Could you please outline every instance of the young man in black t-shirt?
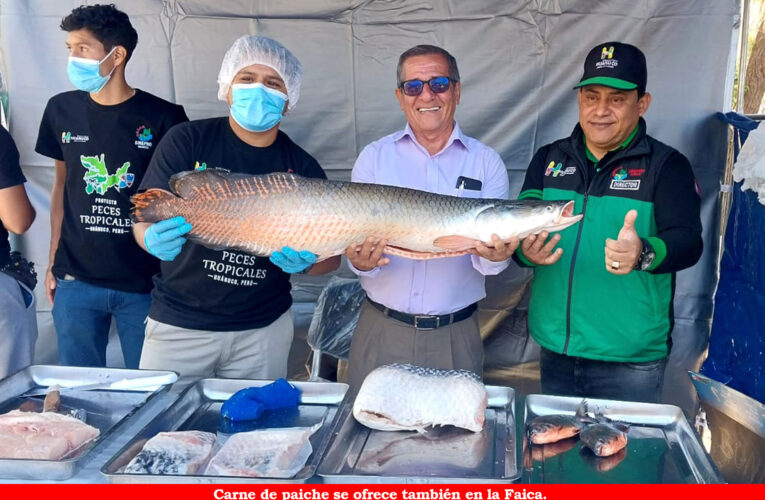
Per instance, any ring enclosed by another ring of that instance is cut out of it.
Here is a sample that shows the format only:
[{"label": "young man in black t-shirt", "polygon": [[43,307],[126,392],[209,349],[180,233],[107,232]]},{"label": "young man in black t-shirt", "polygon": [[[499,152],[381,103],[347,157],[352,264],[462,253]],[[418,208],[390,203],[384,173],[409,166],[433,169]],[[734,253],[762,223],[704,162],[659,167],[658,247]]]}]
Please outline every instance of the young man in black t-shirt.
[{"label": "young man in black t-shirt", "polygon": [[[233,250],[211,250],[182,237],[192,228],[181,216],[153,224],[139,223],[134,226],[136,241],[162,261],[160,274],[156,276],[140,367],[146,369],[171,369],[184,376],[271,379],[287,376],[287,359],[293,335],[289,273],[307,271],[312,275],[330,272],[339,266],[339,257],[317,263],[314,255],[285,248],[268,259]],[[230,116],[189,122],[172,129],[159,146],[140,189],[158,188],[169,189],[168,182],[172,174],[193,169],[222,168],[238,173],[259,174],[288,171],[302,176],[324,178],[325,174],[315,159],[294,143],[279,128],[279,122],[287,109],[292,109],[298,100],[302,70],[299,61],[278,42],[261,36],[245,36],[238,39],[225,55],[219,76],[219,97],[230,105]]]},{"label": "young man in black t-shirt", "polygon": [[[31,290],[19,281],[0,271],[0,379],[31,364],[33,360],[37,329],[34,297]],[[35,217],[35,211],[28,198],[24,185],[26,181],[19,164],[19,153],[9,133],[0,125],[0,270],[10,261],[9,231],[18,234],[24,233],[31,225]]]},{"label": "young man in black t-shirt", "polygon": [[61,28],[68,33],[66,41],[70,54],[67,70],[70,80],[79,90],[61,93],[50,99],[44,113],[35,150],[39,153],[54,159],[56,172],[51,198],[51,230],[50,263],[45,279],[46,294],[53,307],[60,361],[65,365],[106,366],[105,354],[111,320],[115,318],[126,367],[137,369],[143,342],[144,324],[150,303],[151,276],[158,271],[158,262],[136,245],[131,233],[130,196],[136,192],[158,142],[173,125],[188,120],[183,108],[128,85],[125,79],[125,66],[137,44],[137,35],[127,15],[111,5],[80,6],[62,21]]}]

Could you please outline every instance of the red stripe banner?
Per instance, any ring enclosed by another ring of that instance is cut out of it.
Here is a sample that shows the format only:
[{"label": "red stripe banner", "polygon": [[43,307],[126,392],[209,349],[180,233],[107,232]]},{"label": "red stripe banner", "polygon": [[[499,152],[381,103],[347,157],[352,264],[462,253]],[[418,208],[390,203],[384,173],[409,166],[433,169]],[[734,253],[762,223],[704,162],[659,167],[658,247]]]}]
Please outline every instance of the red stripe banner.
[{"label": "red stripe banner", "polygon": [[85,500],[89,499],[108,500],[150,500],[154,499],[171,500],[406,500],[567,500],[583,498],[592,499],[607,497],[623,500],[656,500],[665,498],[703,500],[707,499],[722,500],[741,498],[765,498],[765,485],[530,485],[510,484],[506,485],[470,484],[355,484],[333,485],[324,484],[192,485],[129,485],[18,484],[14,485],[0,485],[0,498],[7,500],[47,498]]}]

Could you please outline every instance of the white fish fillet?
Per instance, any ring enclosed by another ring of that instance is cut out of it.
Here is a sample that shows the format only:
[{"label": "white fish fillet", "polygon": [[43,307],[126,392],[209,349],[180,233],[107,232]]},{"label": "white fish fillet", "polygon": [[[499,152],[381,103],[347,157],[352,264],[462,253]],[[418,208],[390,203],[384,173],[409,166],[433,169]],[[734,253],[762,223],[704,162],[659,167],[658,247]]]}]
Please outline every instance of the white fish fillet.
[{"label": "white fish fillet", "polygon": [[430,426],[450,425],[478,432],[482,431],[488,399],[487,391],[477,375],[467,370],[444,370],[420,367],[404,364],[393,364],[380,367],[371,372],[363,382],[353,407],[353,414],[357,421],[370,428],[384,431],[407,430],[421,431]]},{"label": "white fish fillet", "polygon": [[231,436],[210,462],[204,475],[251,477],[290,478],[296,475],[303,467],[313,451],[309,438],[317,428],[287,428],[259,430],[237,433]]},{"label": "white fish fillet", "polygon": [[436,475],[453,476],[456,470],[477,468],[485,457],[489,446],[489,438],[486,429],[476,433],[452,427],[431,430],[424,434],[413,432],[387,432],[371,433],[354,470],[364,473],[379,475]]},{"label": "white fish fillet", "polygon": [[147,441],[140,452],[132,459],[125,469],[124,473],[143,474],[189,475],[196,474],[207,462],[212,453],[216,440],[216,435],[212,433],[199,431],[180,431],[176,432],[161,432]]},{"label": "white fish fillet", "polygon": [[33,413],[14,410],[0,416],[0,458],[59,460],[66,457],[98,437],[100,433],[98,429],[70,416],[52,412],[40,413]]}]

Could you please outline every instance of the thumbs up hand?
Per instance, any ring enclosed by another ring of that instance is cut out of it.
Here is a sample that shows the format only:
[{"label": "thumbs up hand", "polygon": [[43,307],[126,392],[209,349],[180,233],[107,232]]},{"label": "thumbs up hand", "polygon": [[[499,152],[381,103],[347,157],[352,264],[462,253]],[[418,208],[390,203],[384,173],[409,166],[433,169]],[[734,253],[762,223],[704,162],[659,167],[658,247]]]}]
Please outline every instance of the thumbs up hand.
[{"label": "thumbs up hand", "polygon": [[625,275],[630,273],[636,265],[642,251],[642,242],[635,228],[635,222],[638,215],[637,211],[633,209],[626,213],[623,226],[620,230],[616,240],[610,238],[606,239],[605,254],[605,265],[608,272],[618,275]]}]

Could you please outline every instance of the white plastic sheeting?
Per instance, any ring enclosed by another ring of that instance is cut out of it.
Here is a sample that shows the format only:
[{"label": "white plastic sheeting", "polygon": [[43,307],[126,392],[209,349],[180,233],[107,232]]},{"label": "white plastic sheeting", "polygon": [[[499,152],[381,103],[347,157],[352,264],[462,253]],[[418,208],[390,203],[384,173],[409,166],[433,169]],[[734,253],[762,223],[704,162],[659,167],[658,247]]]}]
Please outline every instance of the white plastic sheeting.
[{"label": "white plastic sheeting", "polygon": [[765,127],[753,130],[742,147],[736,163],[733,170],[733,178],[735,182],[743,182],[742,186],[742,190],[751,190],[756,192],[760,203],[765,205]]},{"label": "white plastic sheeting", "polygon": [[[705,253],[700,263],[677,277],[675,344],[666,383],[670,391],[690,393],[685,369],[698,368],[707,339],[715,280],[717,189],[724,162],[725,130],[711,115],[726,106],[732,91],[731,71],[739,20],[739,0],[606,0],[486,0],[479,2],[452,0],[271,0],[251,1],[117,0],[113,3],[128,13],[140,36],[137,49],[127,68],[128,83],[184,105],[191,119],[226,114],[225,105],[216,100],[216,78],[224,52],[238,36],[249,32],[278,39],[301,60],[305,70],[300,102],[284,119],[283,130],[320,161],[331,177],[347,179],[356,156],[364,145],[405,125],[394,95],[396,62],[401,51],[423,42],[442,46],[456,56],[462,77],[462,98],[456,115],[464,131],[495,148],[508,165],[512,195],[519,191],[528,162],[536,148],[570,133],[578,117],[573,86],[579,81],[586,52],[595,44],[615,39],[635,44],[646,52],[652,105],[646,116],[649,133],[684,152],[693,164],[704,199],[703,210]],[[52,161],[34,153],[33,148],[45,103],[50,96],[72,88],[66,78],[65,34],[58,27],[60,20],[82,1],[0,0],[0,29],[3,70],[10,98],[10,122],[39,218],[21,245],[43,274],[48,258],[48,194],[53,176]],[[41,286],[37,288],[41,334],[39,362],[51,361],[54,355],[50,317]],[[502,291],[501,283],[524,283],[522,272],[513,266],[488,287]],[[489,308],[504,301],[488,297]],[[682,395],[670,398],[681,403]]]}]

